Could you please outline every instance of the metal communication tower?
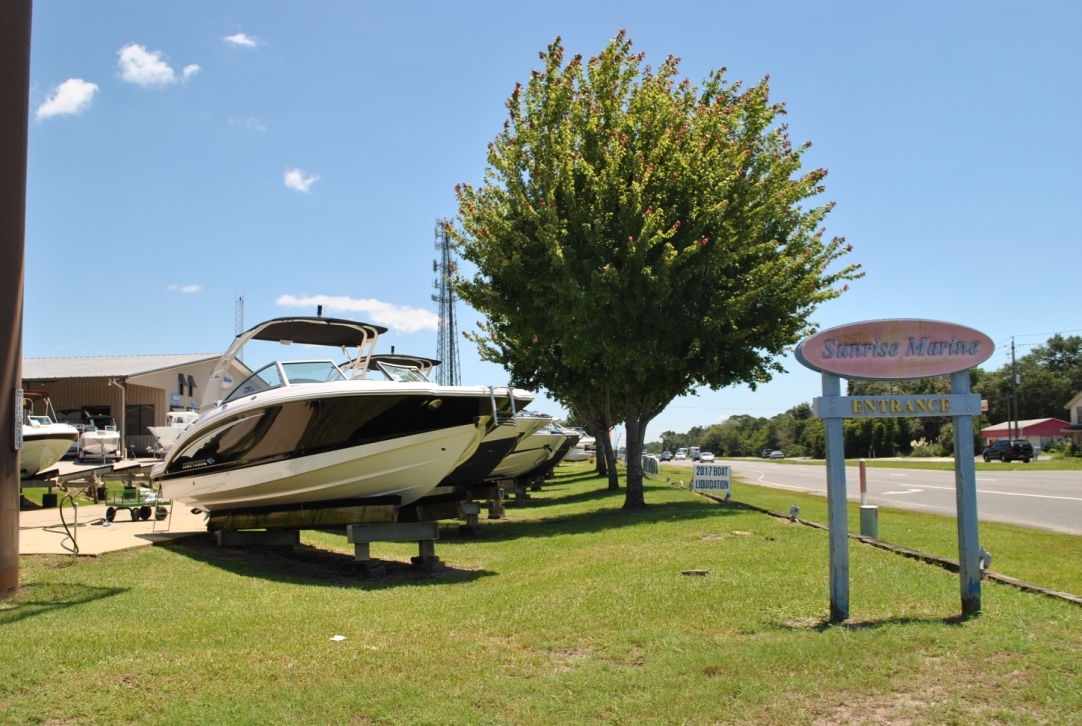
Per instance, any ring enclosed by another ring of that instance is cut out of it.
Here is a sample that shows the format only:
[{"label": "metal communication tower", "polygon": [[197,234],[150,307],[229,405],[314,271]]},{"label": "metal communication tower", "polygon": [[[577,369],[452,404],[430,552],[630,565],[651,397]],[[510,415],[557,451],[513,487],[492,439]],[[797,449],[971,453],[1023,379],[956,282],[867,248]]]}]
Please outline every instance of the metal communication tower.
[{"label": "metal communication tower", "polygon": [[440,256],[433,264],[433,271],[438,274],[434,286],[439,292],[432,295],[432,301],[439,303],[438,324],[437,357],[442,363],[436,368],[437,383],[441,385],[461,385],[460,361],[457,342],[457,333],[455,311],[455,294],[451,280],[457,271],[457,263],[454,259],[447,228],[451,221],[438,218],[435,229],[435,248],[440,251]]}]

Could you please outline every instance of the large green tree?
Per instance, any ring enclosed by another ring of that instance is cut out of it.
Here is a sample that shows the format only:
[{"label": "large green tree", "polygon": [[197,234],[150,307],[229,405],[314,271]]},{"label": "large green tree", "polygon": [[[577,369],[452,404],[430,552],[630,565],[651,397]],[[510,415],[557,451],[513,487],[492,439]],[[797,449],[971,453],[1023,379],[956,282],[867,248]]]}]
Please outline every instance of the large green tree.
[{"label": "large green tree", "polygon": [[1001,423],[1008,419],[1067,418],[1068,412],[1063,408],[1071,398],[1082,389],[1082,336],[1064,336],[1056,334],[1043,345],[1038,345],[1012,363],[1007,363],[999,369],[985,374],[974,387],[989,403],[988,419],[993,423]]},{"label": "large green tree", "polygon": [[459,222],[451,232],[463,257],[477,266],[474,276],[458,280],[458,293],[487,318],[474,337],[485,358],[506,366],[516,383],[548,389],[556,398],[626,425],[628,466],[625,508],[644,507],[640,458],[646,425],[673,399],[703,385],[715,389],[739,383],[760,384],[782,369],[777,358],[811,329],[809,314],[821,303],[841,294],[843,281],[859,276],[858,266],[835,264],[849,249],[841,238],[825,240],[821,226],[832,205],[808,203],[823,191],[824,169],[801,170],[806,145],[794,148],[779,117],[785,108],[770,101],[767,79],[749,88],[727,82],[724,70],[712,71],[699,88],[678,76],[678,59],[670,56],[654,70],[621,31],[596,58],[566,60],[559,38],[540,55],[542,65],[507,100],[508,120],[489,148],[484,184],[458,186]]}]

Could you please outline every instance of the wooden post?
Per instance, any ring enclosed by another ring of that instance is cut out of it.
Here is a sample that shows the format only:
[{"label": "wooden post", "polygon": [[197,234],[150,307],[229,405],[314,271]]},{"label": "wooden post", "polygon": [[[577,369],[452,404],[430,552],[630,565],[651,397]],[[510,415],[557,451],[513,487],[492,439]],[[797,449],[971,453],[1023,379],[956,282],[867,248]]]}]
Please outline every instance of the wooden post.
[{"label": "wooden post", "polygon": [[[830,622],[840,622],[849,618],[849,562],[846,482],[843,431],[843,419],[839,416],[824,417],[826,444],[826,463],[828,490],[829,561],[830,571]],[[840,378],[834,374],[822,372],[823,397],[840,397]]]},{"label": "wooden post", "polygon": [[[973,423],[971,415],[952,416],[954,432],[957,520],[959,551],[959,567],[962,615],[966,617],[979,613],[981,609],[980,562],[977,506],[975,476],[975,458],[973,446]],[[952,394],[970,394],[969,370],[951,373]]]},{"label": "wooden post", "polygon": [[20,453],[17,449],[16,436],[21,438],[22,400],[16,393],[21,387],[26,179],[27,164],[32,0],[4,0],[0,5],[0,149],[0,261],[0,363],[0,514],[0,600],[13,596],[19,587],[19,543]]}]

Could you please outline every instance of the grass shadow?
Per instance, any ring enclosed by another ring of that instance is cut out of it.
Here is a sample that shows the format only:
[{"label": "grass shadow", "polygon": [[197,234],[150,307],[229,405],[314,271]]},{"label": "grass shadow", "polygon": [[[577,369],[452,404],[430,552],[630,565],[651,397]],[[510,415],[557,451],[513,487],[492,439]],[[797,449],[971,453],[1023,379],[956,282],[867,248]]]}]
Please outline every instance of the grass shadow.
[{"label": "grass shadow", "polygon": [[333,551],[302,544],[289,547],[267,546],[226,547],[218,545],[212,534],[208,533],[159,545],[196,561],[246,577],[254,577],[283,583],[332,587],[357,587],[371,591],[392,587],[471,582],[496,573],[484,570],[474,570],[437,563],[430,569],[394,560],[378,560],[386,572],[378,577],[370,577],[367,569],[357,563],[352,554]]},{"label": "grass shadow", "polygon": [[[586,512],[525,520],[506,519],[486,521],[479,536],[489,539],[507,540],[569,534],[588,534],[630,526],[653,523],[662,523],[677,519],[683,521],[712,519],[742,514],[744,510],[702,500],[650,504],[642,509],[623,509],[622,504],[625,493],[603,491],[574,494],[565,498],[546,500],[552,503],[569,503],[613,499],[614,505]],[[510,504],[506,509],[511,517],[517,508]],[[528,509],[540,505],[528,505]]]},{"label": "grass shadow", "polygon": [[127,592],[128,588],[100,587],[78,583],[32,583],[21,586],[14,596],[0,603],[0,626],[14,623],[35,616],[50,613],[121,594]]},{"label": "grass shadow", "polygon": [[793,621],[787,621],[776,626],[777,629],[788,631],[805,631],[828,632],[834,630],[856,631],[861,630],[874,630],[885,627],[897,625],[935,625],[960,626],[972,620],[975,616],[958,614],[950,617],[894,617],[864,620],[833,622],[826,618],[821,618],[803,622]]}]

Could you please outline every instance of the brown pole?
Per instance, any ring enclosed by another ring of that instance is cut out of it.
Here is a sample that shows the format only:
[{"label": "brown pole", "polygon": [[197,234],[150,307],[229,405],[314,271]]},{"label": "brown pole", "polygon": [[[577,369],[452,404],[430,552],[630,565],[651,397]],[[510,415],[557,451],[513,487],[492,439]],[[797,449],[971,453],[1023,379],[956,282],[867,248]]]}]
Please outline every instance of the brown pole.
[{"label": "brown pole", "polygon": [[0,156],[0,304],[0,599],[9,598],[19,588],[19,501],[20,495],[19,454],[15,446],[17,412],[21,414],[22,401],[16,400],[15,391],[21,387],[25,211],[28,132],[32,0],[3,0],[0,4]]}]

